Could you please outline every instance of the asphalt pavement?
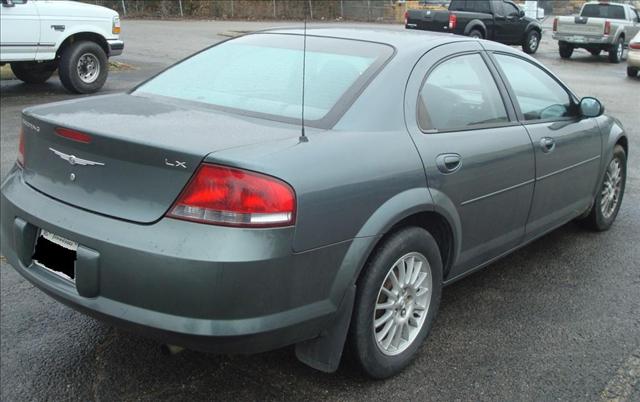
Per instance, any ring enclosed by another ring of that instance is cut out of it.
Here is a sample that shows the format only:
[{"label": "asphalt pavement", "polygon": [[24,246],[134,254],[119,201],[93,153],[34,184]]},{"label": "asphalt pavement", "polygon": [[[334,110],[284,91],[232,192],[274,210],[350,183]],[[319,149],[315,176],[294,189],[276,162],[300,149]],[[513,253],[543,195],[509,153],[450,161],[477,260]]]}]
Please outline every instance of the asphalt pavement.
[{"label": "asphalt pavement", "polygon": [[[571,60],[560,60],[555,43],[546,34],[537,57],[581,96],[596,96],[606,105],[607,113],[620,119],[631,140],[626,194],[617,221],[609,232],[593,234],[572,222],[483,270],[446,288],[436,324],[414,364],[401,374],[386,381],[371,381],[361,376],[350,364],[343,364],[336,374],[319,373],[298,362],[290,348],[252,356],[219,356],[189,351],[173,356],[161,355],[158,343],[137,335],[117,330],[56,303],[21,277],[0,256],[0,397],[2,401],[39,400],[320,400],[450,400],[560,400],[595,401],[612,399],[640,401],[640,146],[640,79],[627,79],[624,64],[609,64],[605,55],[597,58],[584,51],[577,51]],[[117,60],[134,66],[133,70],[112,72],[102,93],[125,91],[184,56],[223,39],[233,31],[248,31],[276,25],[296,25],[300,23],[145,21],[124,20],[123,27],[126,49]],[[15,161],[21,110],[27,106],[76,97],[66,93],[57,80],[52,79],[45,85],[29,87],[14,80],[0,82],[0,176],[4,177]]]}]

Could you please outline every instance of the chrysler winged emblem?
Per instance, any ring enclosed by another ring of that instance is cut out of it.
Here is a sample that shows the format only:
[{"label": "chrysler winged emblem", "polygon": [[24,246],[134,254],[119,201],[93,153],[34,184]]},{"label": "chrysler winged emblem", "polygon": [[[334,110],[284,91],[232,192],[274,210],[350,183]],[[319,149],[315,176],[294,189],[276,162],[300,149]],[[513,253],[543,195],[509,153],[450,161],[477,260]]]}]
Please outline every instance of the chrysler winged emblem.
[{"label": "chrysler winged emblem", "polygon": [[73,155],[68,154],[64,153],[52,148],[49,148],[52,152],[67,162],[72,165],[89,166],[103,166],[106,164],[99,162],[97,162],[80,158]]}]

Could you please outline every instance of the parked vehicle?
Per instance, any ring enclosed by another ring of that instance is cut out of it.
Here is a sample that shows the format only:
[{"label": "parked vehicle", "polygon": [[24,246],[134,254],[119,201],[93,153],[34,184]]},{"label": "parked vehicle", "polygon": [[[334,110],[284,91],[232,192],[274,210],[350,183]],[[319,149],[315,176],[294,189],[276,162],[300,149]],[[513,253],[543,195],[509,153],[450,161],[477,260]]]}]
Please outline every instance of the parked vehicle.
[{"label": "parked vehicle", "polygon": [[627,69],[627,73],[629,77],[637,77],[640,70],[640,32],[630,41],[627,61],[628,65]]},{"label": "parked vehicle", "polygon": [[452,0],[448,11],[418,10],[408,10],[405,15],[405,28],[431,31],[448,32],[475,38],[487,39],[510,45],[521,45],[525,52],[531,54],[536,52],[540,44],[542,29],[541,24],[534,18],[526,17],[524,12],[514,2],[503,0]]},{"label": "parked vehicle", "polygon": [[640,13],[631,5],[601,1],[587,3],[583,5],[579,16],[555,17],[553,27],[553,38],[558,40],[560,57],[567,59],[571,57],[575,48],[582,48],[588,50],[592,55],[597,56],[603,51],[608,52],[609,61],[613,63],[619,63],[623,57],[624,48],[629,42],[640,30]]},{"label": "parked vehicle", "polygon": [[[594,98],[578,99],[561,81],[534,59],[505,45],[455,36],[390,30],[325,28],[309,29],[303,58],[302,29],[288,29],[259,32],[218,44],[182,61],[129,92],[31,107],[23,111],[18,160],[1,185],[1,241],[5,258],[20,274],[51,296],[79,310],[119,326],[145,332],[169,344],[222,353],[252,353],[294,344],[299,360],[327,372],[336,370],[346,341],[363,370],[375,379],[394,375],[410,363],[430,331],[439,306],[442,288],[576,218],[597,231],[612,227],[624,195],[628,141],[620,122],[603,114],[604,107]],[[306,72],[304,103],[301,96],[303,68]],[[303,103],[306,131],[301,130]]]},{"label": "parked vehicle", "polygon": [[122,54],[124,42],[118,38],[121,28],[118,13],[104,7],[73,1],[21,0],[2,0],[0,11],[1,32],[0,37],[0,64],[10,63],[14,75],[27,84],[42,83],[48,80],[57,68],[61,83],[72,93],[92,93],[101,89],[107,78],[109,69],[108,58]]}]

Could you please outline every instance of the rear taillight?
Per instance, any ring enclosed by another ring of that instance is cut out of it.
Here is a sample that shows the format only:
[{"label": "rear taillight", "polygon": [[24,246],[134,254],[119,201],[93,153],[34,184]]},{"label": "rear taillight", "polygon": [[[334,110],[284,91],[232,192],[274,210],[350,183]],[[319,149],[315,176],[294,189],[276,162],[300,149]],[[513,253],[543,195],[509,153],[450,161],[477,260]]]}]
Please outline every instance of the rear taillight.
[{"label": "rear taillight", "polygon": [[229,226],[248,227],[270,227],[289,226],[294,224],[296,203],[294,190],[286,183],[273,177],[253,172],[223,166],[208,164],[202,164],[198,169],[169,212],[168,217],[204,223]]},{"label": "rear taillight", "polygon": [[606,22],[605,20],[604,31],[604,35],[609,35],[611,31],[611,23],[608,19]]},{"label": "rear taillight", "polygon": [[450,14],[449,17],[449,29],[451,30],[456,29],[457,25],[457,16],[454,14]]},{"label": "rear taillight", "polygon": [[404,21],[405,27],[408,23],[408,11],[405,11],[404,16]]},{"label": "rear taillight", "polygon": [[554,17],[553,26],[553,32],[557,32],[558,28],[558,17],[556,17],[555,19]]},{"label": "rear taillight", "polygon": [[21,127],[19,137],[19,139],[17,162],[20,166],[24,167],[25,161],[25,156],[24,158],[25,152],[24,131]]},{"label": "rear taillight", "polygon": [[640,50],[640,42],[632,42],[631,44],[630,42],[629,48],[636,50]]}]

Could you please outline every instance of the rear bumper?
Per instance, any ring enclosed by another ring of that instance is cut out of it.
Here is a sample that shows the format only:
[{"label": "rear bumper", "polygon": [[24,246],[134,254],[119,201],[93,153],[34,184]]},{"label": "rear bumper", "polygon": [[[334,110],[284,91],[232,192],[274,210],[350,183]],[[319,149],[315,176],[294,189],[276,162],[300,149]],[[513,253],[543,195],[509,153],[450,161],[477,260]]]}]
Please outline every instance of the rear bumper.
[{"label": "rear bumper", "polygon": [[[338,272],[350,241],[298,254],[291,252],[293,228],[254,230],[226,228],[165,219],[150,225],[140,225],[87,212],[55,200],[33,189],[22,180],[22,169],[13,168],[2,185],[1,203],[2,215],[1,225],[2,251],[10,264],[25,278],[54,298],[82,312],[122,327],[142,332],[163,342],[219,353],[254,353],[278,348],[317,336],[333,317],[343,293],[335,289],[346,289],[348,284],[337,283]],[[30,261],[39,228],[79,242],[75,285]]]},{"label": "rear bumper", "polygon": [[111,39],[107,41],[109,46],[109,57],[117,56],[122,54],[123,53],[124,45],[124,41],[122,40]]},{"label": "rear bumper", "polygon": [[614,37],[608,36],[593,36],[574,34],[557,33],[553,33],[553,39],[566,42],[573,44],[577,46],[584,45],[611,45]]},{"label": "rear bumper", "polygon": [[628,52],[627,61],[629,66],[634,67],[640,68],[640,50],[631,50]]}]

